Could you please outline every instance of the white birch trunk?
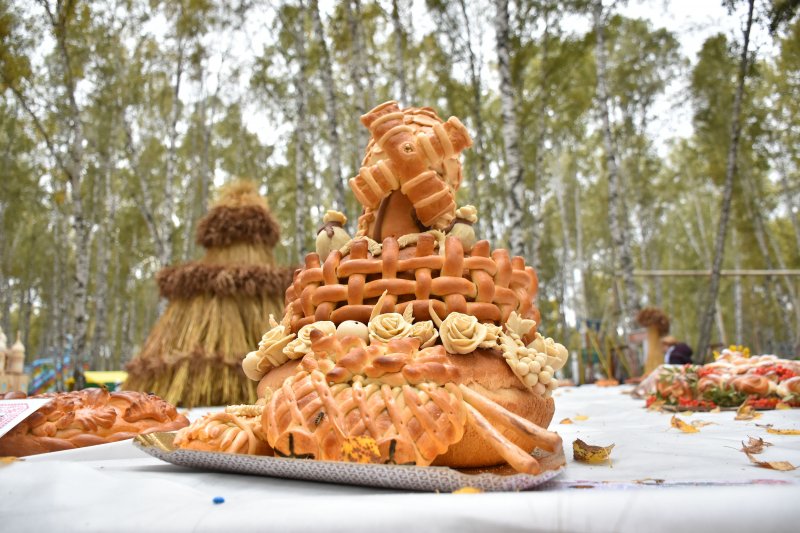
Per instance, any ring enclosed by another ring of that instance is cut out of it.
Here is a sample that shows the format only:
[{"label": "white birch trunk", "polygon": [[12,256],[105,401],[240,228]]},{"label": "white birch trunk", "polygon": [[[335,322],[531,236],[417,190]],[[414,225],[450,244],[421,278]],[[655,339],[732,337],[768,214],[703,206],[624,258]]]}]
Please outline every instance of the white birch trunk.
[{"label": "white birch trunk", "polygon": [[330,163],[331,179],[334,185],[334,196],[336,209],[346,212],[345,185],[342,177],[341,160],[341,146],[337,114],[337,98],[331,59],[319,10],[318,0],[311,0],[310,9],[313,32],[317,36],[318,44],[320,48],[320,71],[323,87],[323,92],[327,117],[327,128],[330,151],[329,159]]},{"label": "white birch trunk", "polygon": [[605,24],[602,1],[597,0],[594,5],[593,13],[596,38],[595,52],[597,79],[597,95],[602,124],[602,131],[608,176],[609,214],[609,227],[613,245],[615,260],[615,279],[621,274],[624,290],[619,290],[619,299],[623,320],[623,330],[627,333],[628,325],[639,305],[638,291],[633,276],[633,263],[625,213],[622,204],[621,178],[617,162],[616,150],[612,135],[606,76]]},{"label": "white birch trunk", "polygon": [[730,140],[727,160],[725,182],[719,222],[715,243],[710,284],[706,302],[706,307],[701,316],[700,329],[697,352],[701,358],[705,357],[710,341],[711,323],[714,315],[720,282],[720,273],[722,266],[731,207],[734,180],[736,175],[738,148],[741,131],[741,111],[745,80],[747,75],[750,38],[750,32],[753,21],[754,0],[748,0],[748,17],[744,32],[744,41],[740,58],[738,78],[731,121]]},{"label": "white birch trunk", "polygon": [[110,155],[106,155],[105,171],[103,177],[104,184],[102,233],[99,237],[97,247],[97,256],[96,277],[94,298],[95,306],[95,327],[92,342],[92,357],[95,362],[107,363],[105,357],[109,352],[108,341],[108,306],[109,302],[108,275],[112,249],[116,247],[114,232],[116,217],[116,199],[112,191],[111,178],[113,163]]},{"label": "white birch trunk", "polygon": [[309,215],[306,194],[306,156],[306,119],[307,97],[306,93],[307,73],[307,63],[305,34],[303,30],[302,11],[298,15],[299,19],[293,22],[293,42],[297,67],[294,83],[295,93],[295,108],[294,112],[295,128],[295,150],[294,154],[295,176],[295,220],[294,249],[296,261],[301,262],[304,256],[306,236],[305,223]]},{"label": "white birch trunk", "polygon": [[524,254],[523,227],[524,212],[522,202],[525,197],[525,187],[519,149],[519,135],[516,117],[516,105],[510,67],[509,6],[508,0],[495,0],[496,13],[494,20],[496,39],[496,48],[500,78],[500,90],[502,123],[502,135],[504,144],[506,189],[506,212],[509,230],[509,238],[508,245],[511,256]]},{"label": "white birch trunk", "polygon": [[458,0],[466,34],[466,49],[468,53],[471,94],[472,99],[471,108],[475,129],[474,148],[478,161],[477,170],[473,165],[470,170],[474,186],[477,182],[477,175],[485,179],[488,175],[488,167],[484,145],[484,128],[482,112],[482,99],[481,95],[482,87],[480,68],[473,47],[473,37],[471,27],[471,21],[469,17],[465,0]]}]

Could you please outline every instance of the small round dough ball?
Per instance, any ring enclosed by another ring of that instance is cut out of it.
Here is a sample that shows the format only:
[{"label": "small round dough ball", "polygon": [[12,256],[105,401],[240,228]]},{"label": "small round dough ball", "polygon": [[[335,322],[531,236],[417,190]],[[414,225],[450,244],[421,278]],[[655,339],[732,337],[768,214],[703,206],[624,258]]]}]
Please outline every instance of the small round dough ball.
[{"label": "small round dough ball", "polygon": [[337,338],[341,339],[347,336],[354,336],[368,342],[369,336],[369,330],[366,324],[357,321],[347,320],[340,323],[336,330]]},{"label": "small round dough ball", "polygon": [[250,380],[256,381],[260,381],[265,372],[261,371],[258,367],[261,359],[257,351],[252,351],[246,355],[242,363],[242,367],[245,374]]}]

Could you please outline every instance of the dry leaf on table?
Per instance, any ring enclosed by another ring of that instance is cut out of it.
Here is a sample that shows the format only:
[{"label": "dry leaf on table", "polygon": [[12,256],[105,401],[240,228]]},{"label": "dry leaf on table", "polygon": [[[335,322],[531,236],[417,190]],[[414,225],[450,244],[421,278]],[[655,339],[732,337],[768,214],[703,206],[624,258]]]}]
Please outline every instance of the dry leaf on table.
[{"label": "dry leaf on table", "polygon": [[379,462],[380,458],[380,452],[376,442],[373,438],[364,436],[352,437],[345,440],[342,446],[342,451],[345,461],[356,463],[372,463]]},{"label": "dry leaf on table", "polygon": [[692,416],[694,413],[693,411],[689,410],[685,411],[683,411],[679,413],[680,415],[690,417],[688,416]]},{"label": "dry leaf on table", "polygon": [[754,410],[752,406],[746,404],[742,404],[738,409],[734,420],[748,420],[759,419],[762,415]]},{"label": "dry leaf on table", "polygon": [[765,447],[772,446],[773,444],[765,441],[761,438],[749,437],[748,443],[742,442],[742,448],[740,451],[751,454],[757,454],[762,453]]},{"label": "dry leaf on table", "polygon": [[589,417],[584,415],[576,415],[574,418],[575,421],[584,421],[589,419]]},{"label": "dry leaf on table", "polygon": [[473,487],[469,486],[465,486],[452,492],[452,494],[472,494],[483,493],[484,491],[480,489]]},{"label": "dry leaf on table", "polygon": [[590,445],[580,439],[576,439],[573,443],[573,456],[576,461],[591,463],[601,463],[606,461],[610,461],[610,454],[615,445],[613,444],[606,447]]},{"label": "dry leaf on table", "polygon": [[692,420],[691,425],[697,428],[705,427],[706,426],[711,425],[715,425],[716,423],[708,421],[698,420]]},{"label": "dry leaf on table", "polygon": [[719,413],[721,412],[721,408],[718,406],[708,411],[711,413]]},{"label": "dry leaf on table", "polygon": [[8,465],[15,462],[23,460],[19,458],[14,456],[2,456],[4,457],[0,457],[0,466]]},{"label": "dry leaf on table", "polygon": [[564,418],[558,423],[561,424],[573,424],[573,421],[569,418]]},{"label": "dry leaf on table", "polygon": [[767,431],[768,433],[782,435],[800,435],[800,430],[796,429],[776,429],[768,426]]},{"label": "dry leaf on table", "polygon": [[647,407],[647,410],[661,412],[665,403],[663,400],[656,400]]},{"label": "dry leaf on table", "polygon": [[783,471],[791,471],[796,469],[797,467],[786,461],[775,461],[771,462],[765,461],[760,461],[755,458],[749,453],[745,452],[751,462],[755,464],[760,467],[774,470]]},{"label": "dry leaf on table", "polygon": [[676,416],[674,414],[671,420],[671,427],[678,429],[685,433],[693,433],[700,432],[698,428],[690,424],[688,424]]},{"label": "dry leaf on table", "polygon": [[777,410],[787,410],[793,408],[789,405],[781,401],[778,401],[775,406],[776,411]]}]

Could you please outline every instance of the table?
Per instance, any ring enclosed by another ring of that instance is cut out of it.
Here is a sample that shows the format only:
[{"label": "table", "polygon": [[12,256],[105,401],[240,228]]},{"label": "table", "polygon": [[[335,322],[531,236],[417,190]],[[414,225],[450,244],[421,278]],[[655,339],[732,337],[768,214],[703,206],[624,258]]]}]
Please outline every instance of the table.
[{"label": "table", "polygon": [[[800,436],[773,435],[755,424],[772,424],[777,428],[800,428],[800,410],[764,412],[759,420],[735,421],[733,412],[680,415],[686,421],[701,419],[715,423],[689,435],[670,428],[671,414],[646,411],[642,402],[623,393],[628,389],[585,387],[560,389],[556,393],[557,410],[550,428],[560,432],[569,455],[567,470],[546,490],[514,493],[446,494],[415,493],[189,470],[161,462],[134,448],[130,441],[32,457],[0,468],[0,522],[4,531],[78,530],[83,531],[214,531],[218,530],[331,531],[375,530],[382,531],[588,531],[592,532],[708,530],[719,531],[796,531],[800,516],[800,470],[781,472],[756,467],[738,450],[750,434],[775,444],[758,457],[767,461],[787,461],[800,466]],[[615,444],[611,465],[589,465],[572,461],[570,449],[575,437],[595,445]],[[220,495],[226,502],[215,505],[211,500]],[[558,423],[568,416],[574,424]],[[206,410],[193,410],[192,417]]]}]

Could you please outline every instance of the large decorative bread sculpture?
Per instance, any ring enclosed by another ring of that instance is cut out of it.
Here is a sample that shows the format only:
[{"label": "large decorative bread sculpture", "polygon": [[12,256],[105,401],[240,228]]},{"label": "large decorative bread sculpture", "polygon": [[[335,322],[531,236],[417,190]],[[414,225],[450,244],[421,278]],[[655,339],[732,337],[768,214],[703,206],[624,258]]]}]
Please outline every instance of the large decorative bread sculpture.
[{"label": "large decorative bread sculpture", "polygon": [[[81,391],[43,394],[31,397],[52,400],[27,418],[0,439],[0,456],[24,456],[108,443],[131,438],[141,434],[159,431],[173,431],[187,426],[190,422],[182,415],[178,414],[174,406],[152,394],[129,391],[111,392],[98,388],[88,388]],[[13,393],[4,399],[24,398],[25,394]]]},{"label": "large decorative bread sculpture", "polygon": [[317,239],[317,253],[309,253],[286,293],[286,312],[280,324],[273,319],[257,350],[245,356],[244,372],[258,384],[262,432],[256,432],[232,413],[199,421],[177,435],[176,445],[195,449],[241,451],[255,449],[254,438],[279,456],[405,464],[480,467],[508,463],[520,472],[533,473],[565,464],[560,436],[546,430],[555,410],[551,394],[557,383],[553,373],[566,363],[567,349],[536,332],[539,314],[534,304],[538,286],[535,270],[503,249],[492,250],[487,241],[477,241],[472,226],[478,218],[473,206],[456,207],[455,198],[461,179],[460,152],[472,144],[466,129],[455,117],[444,122],[429,107],[400,110],[394,101],[378,106],[360,119],[372,135],[362,169],[349,184],[364,208],[355,238],[350,239],[343,230],[344,214],[328,211]]}]

